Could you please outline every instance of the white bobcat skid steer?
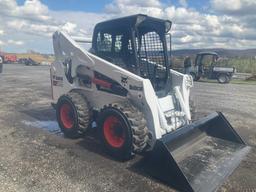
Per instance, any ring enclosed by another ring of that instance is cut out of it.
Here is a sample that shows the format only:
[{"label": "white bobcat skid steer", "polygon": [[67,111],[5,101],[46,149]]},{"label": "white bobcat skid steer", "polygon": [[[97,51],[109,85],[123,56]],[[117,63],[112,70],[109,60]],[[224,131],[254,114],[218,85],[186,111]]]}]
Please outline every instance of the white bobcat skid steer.
[{"label": "white bobcat skid steer", "polygon": [[[68,35],[62,32],[56,32],[53,36],[53,43],[56,60],[51,67],[51,77],[53,96],[56,107],[56,112],[59,125],[66,137],[76,137],[87,130],[93,121],[97,123],[102,144],[111,154],[119,158],[128,159],[135,153],[140,153],[144,151],[150,151],[145,164],[149,173],[176,188],[181,190],[194,191],[210,191],[215,189],[227,175],[231,173],[248,151],[248,148],[221,113],[215,113],[203,119],[190,124],[191,118],[189,103],[189,89],[194,85],[191,76],[182,74],[170,69],[166,39],[166,33],[171,29],[171,22],[142,15],[136,15],[99,23],[95,27],[90,52],[84,49]],[[76,41],[83,42],[82,38]]]}]

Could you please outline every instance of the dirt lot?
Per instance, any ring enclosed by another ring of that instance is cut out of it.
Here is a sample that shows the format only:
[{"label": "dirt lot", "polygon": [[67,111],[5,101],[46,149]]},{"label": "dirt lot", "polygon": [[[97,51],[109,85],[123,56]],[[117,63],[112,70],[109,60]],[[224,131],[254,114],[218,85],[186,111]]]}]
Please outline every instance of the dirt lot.
[{"label": "dirt lot", "polygon": [[[142,158],[137,156],[137,158],[125,163],[115,161],[106,155],[92,135],[88,136],[84,139],[73,140],[65,139],[59,131],[58,125],[55,121],[55,113],[50,104],[51,100],[49,74],[49,68],[46,66],[36,66],[26,67],[22,65],[4,65],[4,73],[0,75],[0,171],[0,191],[8,192],[15,191],[98,191],[172,191],[172,189],[144,175],[132,166]],[[248,156],[240,165],[220,189],[222,191],[256,191],[256,95],[256,85],[238,85],[234,84],[220,85],[216,83],[196,83],[192,94],[198,107],[198,115],[202,116],[215,111],[222,111],[246,142],[252,146],[252,150]]]}]

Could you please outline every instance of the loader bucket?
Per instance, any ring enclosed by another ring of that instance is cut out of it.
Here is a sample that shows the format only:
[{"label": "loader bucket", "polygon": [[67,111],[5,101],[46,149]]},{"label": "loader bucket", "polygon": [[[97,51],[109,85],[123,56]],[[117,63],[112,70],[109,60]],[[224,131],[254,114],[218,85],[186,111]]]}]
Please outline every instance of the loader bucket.
[{"label": "loader bucket", "polygon": [[251,149],[244,142],[221,113],[214,113],[191,124],[181,128],[171,133],[156,141],[155,145],[152,151],[144,160],[144,168],[147,173],[165,183],[180,191],[200,191],[204,192],[209,191],[215,191],[224,181],[226,177],[230,175],[249,151]]}]

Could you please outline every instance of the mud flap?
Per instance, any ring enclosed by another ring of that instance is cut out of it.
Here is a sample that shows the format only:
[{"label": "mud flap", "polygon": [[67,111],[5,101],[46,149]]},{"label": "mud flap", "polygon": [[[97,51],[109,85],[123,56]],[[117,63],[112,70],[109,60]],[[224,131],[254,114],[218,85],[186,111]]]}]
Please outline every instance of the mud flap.
[{"label": "mud flap", "polygon": [[147,173],[163,182],[180,191],[200,191],[204,192],[209,191],[214,191],[224,182],[225,178],[231,174],[245,156],[246,156],[250,149],[232,127],[223,115],[219,111],[218,113],[214,113],[187,126],[181,128],[165,136],[159,140],[157,140],[153,150],[145,159],[143,167]]}]

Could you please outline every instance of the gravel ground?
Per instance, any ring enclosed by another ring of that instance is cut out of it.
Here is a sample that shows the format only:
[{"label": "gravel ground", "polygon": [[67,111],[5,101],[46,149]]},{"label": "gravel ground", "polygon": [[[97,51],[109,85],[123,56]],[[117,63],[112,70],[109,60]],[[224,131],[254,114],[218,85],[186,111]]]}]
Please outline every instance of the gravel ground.
[{"label": "gravel ground", "polygon": [[[57,124],[54,110],[50,107],[51,97],[50,92],[49,67],[43,66],[4,65],[4,73],[0,75],[0,176],[0,191],[8,192],[17,191],[96,191],[173,191],[172,189],[147,176],[135,168],[136,163],[142,159],[138,156],[129,162],[119,162],[112,159],[102,150],[98,142],[94,137],[94,133],[89,134],[85,139],[71,140],[64,138],[60,132]],[[224,184],[219,191],[256,191],[256,109],[256,85],[239,85],[231,84],[223,85],[212,83],[199,83],[195,84],[192,94],[198,109],[198,118],[214,111],[222,111],[231,123],[248,144],[252,146],[252,150],[246,158]]]}]

